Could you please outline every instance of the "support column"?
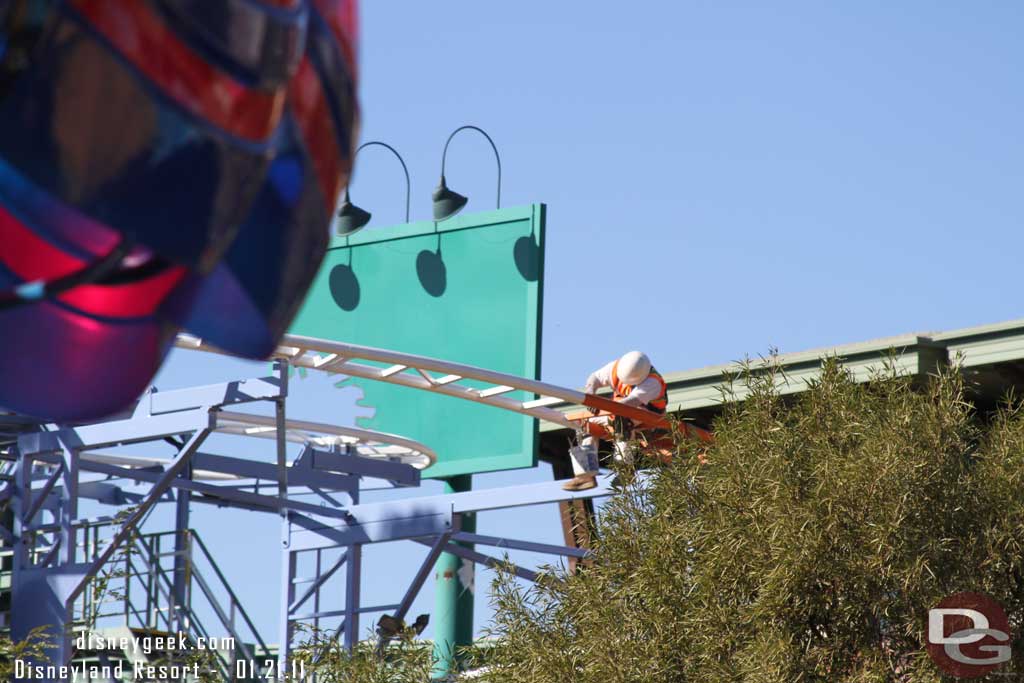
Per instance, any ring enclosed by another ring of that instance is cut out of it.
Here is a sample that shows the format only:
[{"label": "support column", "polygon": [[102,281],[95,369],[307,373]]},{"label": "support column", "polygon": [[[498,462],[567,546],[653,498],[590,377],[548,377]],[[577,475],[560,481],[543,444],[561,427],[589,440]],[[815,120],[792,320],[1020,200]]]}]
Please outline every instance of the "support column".
[{"label": "support column", "polygon": [[[559,511],[565,545],[572,548],[587,549],[591,547],[591,534],[594,524],[594,507],[592,499],[583,499],[558,502]],[[567,479],[573,476],[573,471],[568,457],[551,459],[552,473],[555,480]],[[570,573],[574,575],[579,565],[588,561],[573,557],[568,557],[568,568]]]},{"label": "support column", "polygon": [[66,444],[62,444],[61,503],[60,507],[59,560],[60,565],[70,565],[76,562],[77,538],[73,522],[78,516],[78,453],[68,448]]},{"label": "support column", "polygon": [[[343,644],[345,649],[351,653],[359,641],[361,594],[361,574],[362,544],[352,544],[347,547],[347,560],[344,602],[345,606]],[[357,484],[349,494],[353,506],[359,502],[359,489]]]},{"label": "support column", "polygon": [[[42,665],[63,665],[71,659],[72,646],[69,628],[74,619],[68,598],[73,589],[85,576],[84,565],[63,561],[67,557],[60,548],[52,554],[52,566],[45,566],[39,563],[34,543],[45,538],[43,534],[33,530],[33,520],[47,507],[45,499],[39,500],[40,506],[35,506],[32,489],[34,459],[30,456],[21,456],[14,473],[12,500],[14,549],[11,584],[11,639],[16,642],[26,639],[32,630],[38,627],[45,627],[45,634],[51,639],[42,656],[31,663]],[[68,508],[69,501],[65,498],[58,506],[49,510],[63,532],[71,525],[62,523],[65,516],[74,512]],[[45,490],[39,490],[37,496],[49,495]],[[58,532],[54,537],[54,542],[63,537]]]},{"label": "support column", "polygon": [[347,553],[348,557],[346,571],[345,594],[345,609],[343,643],[345,650],[351,653],[358,642],[360,638],[361,577],[362,544],[353,544],[348,547]]},{"label": "support column", "polygon": [[[176,500],[173,598],[177,627],[182,632],[189,632],[191,627],[189,591],[191,578],[191,540],[189,536],[191,491],[179,487],[175,492]],[[190,463],[183,473],[184,477],[191,478],[192,467]]]},{"label": "support column", "polygon": [[277,670],[279,677],[289,672],[294,625],[291,619],[291,606],[295,598],[296,587],[295,583],[298,554],[291,549],[291,526],[290,513],[285,504],[288,498],[286,412],[286,400],[288,387],[289,367],[287,360],[274,361],[274,370],[280,383],[279,396],[275,401],[276,453],[277,475],[277,491],[281,504],[280,510],[282,567],[281,566],[280,621]]},{"label": "support column", "polygon": [[289,533],[288,524],[286,520],[283,524],[282,536],[284,539],[282,553],[280,604],[280,620],[278,644],[278,672],[288,672],[290,664],[292,641],[294,634],[294,625],[291,619],[290,605],[295,601],[296,593],[295,583],[297,563],[297,554],[289,549],[288,539]]},{"label": "support column", "polygon": [[[436,565],[435,609],[432,618],[434,625],[434,654],[436,661],[434,676],[443,677],[457,662],[456,651],[459,647],[470,645],[473,639],[474,580],[475,565],[450,553],[442,553]],[[461,475],[444,480],[446,494],[470,491],[472,487],[472,475]],[[475,513],[466,513],[461,516],[461,531],[476,532]],[[459,544],[471,548],[471,544]]]}]

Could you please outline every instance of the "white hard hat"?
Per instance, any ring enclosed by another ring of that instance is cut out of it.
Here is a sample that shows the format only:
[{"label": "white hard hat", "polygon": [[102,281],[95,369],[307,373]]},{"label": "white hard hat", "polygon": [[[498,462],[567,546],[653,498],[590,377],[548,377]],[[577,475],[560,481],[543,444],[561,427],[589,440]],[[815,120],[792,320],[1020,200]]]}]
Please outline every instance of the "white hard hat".
[{"label": "white hard hat", "polygon": [[651,363],[647,355],[639,351],[630,351],[625,354],[619,359],[616,371],[619,379],[626,384],[634,386],[640,383],[647,378],[651,370]]}]

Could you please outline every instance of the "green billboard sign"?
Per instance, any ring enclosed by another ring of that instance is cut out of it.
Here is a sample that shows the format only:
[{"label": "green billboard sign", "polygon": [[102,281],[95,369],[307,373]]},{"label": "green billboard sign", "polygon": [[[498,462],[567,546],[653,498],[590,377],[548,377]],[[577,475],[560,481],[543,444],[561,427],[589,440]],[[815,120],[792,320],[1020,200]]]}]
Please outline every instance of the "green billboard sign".
[{"label": "green billboard sign", "polygon": [[[537,204],[453,217],[438,223],[428,221],[364,230],[347,238],[335,237],[310,293],[291,329],[292,333],[434,357],[539,380],[540,362],[545,206]],[[423,473],[433,478],[533,466],[537,447],[537,424],[533,418],[460,399],[354,377],[349,380],[364,392],[360,403],[375,410],[373,417],[358,419],[359,426],[408,436],[427,444],[438,453],[438,463]]]}]

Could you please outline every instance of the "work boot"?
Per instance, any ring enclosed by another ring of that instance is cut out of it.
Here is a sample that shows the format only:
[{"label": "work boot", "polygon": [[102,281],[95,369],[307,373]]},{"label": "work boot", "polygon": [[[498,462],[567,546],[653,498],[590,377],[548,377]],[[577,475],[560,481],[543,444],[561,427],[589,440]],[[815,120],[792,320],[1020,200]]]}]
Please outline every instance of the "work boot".
[{"label": "work boot", "polygon": [[596,477],[596,473],[583,473],[565,482],[562,486],[563,490],[572,491],[582,491],[591,489],[597,487]]}]

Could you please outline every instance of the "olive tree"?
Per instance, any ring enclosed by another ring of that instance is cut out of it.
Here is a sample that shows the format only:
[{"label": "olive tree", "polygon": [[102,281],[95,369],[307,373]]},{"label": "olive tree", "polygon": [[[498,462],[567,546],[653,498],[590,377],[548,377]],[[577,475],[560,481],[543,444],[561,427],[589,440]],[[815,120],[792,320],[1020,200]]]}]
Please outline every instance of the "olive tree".
[{"label": "olive tree", "polygon": [[996,415],[978,415],[966,397],[963,376],[954,368],[923,380],[899,376],[892,366],[871,381],[858,383],[834,360],[828,360],[818,378],[797,396],[784,396],[785,378],[777,367],[746,372],[726,385],[724,410],[714,424],[715,442],[707,447],[678,438],[672,463],[645,471],[605,504],[595,533],[594,560],[574,575],[552,570],[528,589],[503,574],[494,582],[494,643],[483,657],[482,680],[547,682],[676,681],[794,682],[941,681],[943,676],[924,652],[928,610],[946,596],[965,590],[983,592],[1001,603],[1010,616],[1015,659],[999,671],[1024,671],[1020,624],[1024,606],[1024,413],[1010,400]]}]

